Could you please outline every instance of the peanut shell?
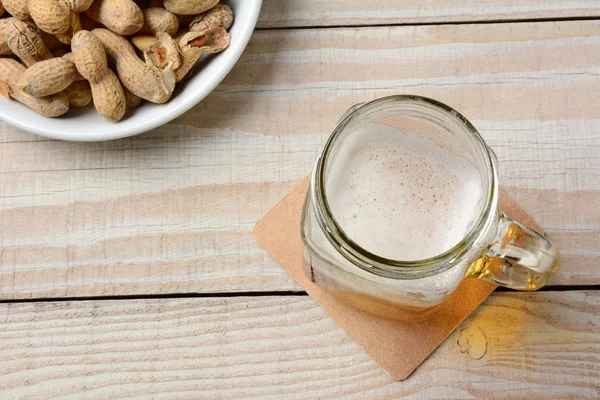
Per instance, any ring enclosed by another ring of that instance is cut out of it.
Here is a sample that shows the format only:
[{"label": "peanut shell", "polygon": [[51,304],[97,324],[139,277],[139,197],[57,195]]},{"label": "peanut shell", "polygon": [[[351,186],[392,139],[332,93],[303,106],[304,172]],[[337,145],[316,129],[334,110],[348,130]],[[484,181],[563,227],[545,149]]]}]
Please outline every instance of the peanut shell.
[{"label": "peanut shell", "polygon": [[6,28],[12,19],[13,18],[3,18],[5,19],[0,19],[0,56],[4,56],[13,54],[10,48],[7,43],[6,34]]},{"label": "peanut shell", "polygon": [[81,75],[89,81],[91,88],[93,101],[98,113],[113,122],[118,122],[123,118],[126,108],[125,97],[122,86],[114,72],[108,68],[107,56],[102,43],[91,32],[82,30],[78,32],[73,36],[72,43],[72,51],[76,66]]},{"label": "peanut shell", "polygon": [[137,34],[142,35],[155,35],[161,32],[165,32],[172,36],[179,30],[179,21],[176,15],[163,8],[147,8],[142,10],[144,17],[144,24]]},{"label": "peanut shell", "polygon": [[103,25],[113,32],[122,35],[130,35],[134,34],[140,30],[144,23],[144,16],[140,8],[132,0],[95,0],[90,7],[85,13],[87,17]]},{"label": "peanut shell", "polygon": [[2,4],[8,13],[13,17],[20,20],[27,20],[31,18],[29,11],[28,0],[2,0]]},{"label": "peanut shell", "polygon": [[30,66],[36,63],[53,57],[51,53],[42,40],[40,30],[32,23],[22,21],[12,18],[6,28],[6,37],[7,43],[12,52],[20,58],[26,66]]},{"label": "peanut shell", "polygon": [[199,32],[204,32],[211,28],[222,27],[228,30],[231,26],[233,22],[233,10],[227,5],[218,4],[208,11],[195,17],[189,25],[190,31]]},{"label": "peanut shell", "polygon": [[186,15],[194,15],[202,13],[210,9],[220,2],[217,0],[163,0],[163,7],[175,14]]},{"label": "peanut shell", "polygon": [[70,29],[71,23],[71,14],[70,10],[63,6],[56,0],[34,0],[29,2],[29,11],[31,16],[37,27],[43,31],[54,35],[65,34]]},{"label": "peanut shell", "polygon": [[230,42],[230,36],[223,27],[210,28],[205,32],[188,32],[179,39],[178,43],[181,55],[181,66],[175,72],[177,82],[181,81],[189,72],[203,54],[216,53],[222,51],[228,47]]},{"label": "peanut shell", "polygon": [[171,70],[162,71],[145,63],[137,56],[133,47],[126,39],[106,29],[96,29],[92,32],[102,43],[109,58],[115,63],[118,76],[124,87],[136,95],[144,99],[154,103],[164,103],[170,98],[173,92],[175,84],[175,73]]},{"label": "peanut shell", "polygon": [[75,107],[82,108],[89,106],[92,102],[92,94],[90,85],[88,81],[85,80],[73,82],[70,86],[65,89],[65,93],[69,96],[69,101],[70,105]]},{"label": "peanut shell", "polygon": [[66,8],[73,12],[77,13],[86,11],[91,5],[92,4],[94,0],[59,0],[60,3]]},{"label": "peanut shell", "polygon": [[10,97],[16,100],[42,115],[49,117],[57,117],[66,113],[69,109],[68,96],[63,92],[53,95],[41,98],[37,98],[26,93],[17,87],[17,82],[21,76],[25,71],[25,67],[17,61],[9,58],[2,58],[0,61],[0,80],[6,83],[10,88]]},{"label": "peanut shell", "polygon": [[61,92],[74,82],[78,74],[74,64],[69,60],[62,58],[52,58],[52,59],[41,61],[28,68],[21,76],[16,85],[26,93],[36,97],[42,97],[47,96]]}]

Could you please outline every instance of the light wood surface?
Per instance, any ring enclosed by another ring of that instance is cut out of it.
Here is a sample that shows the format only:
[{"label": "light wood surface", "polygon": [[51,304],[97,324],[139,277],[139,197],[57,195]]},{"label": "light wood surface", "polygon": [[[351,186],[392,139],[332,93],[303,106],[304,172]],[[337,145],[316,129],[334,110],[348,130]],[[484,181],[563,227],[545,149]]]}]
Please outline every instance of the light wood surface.
[{"label": "light wood surface", "polygon": [[[66,143],[34,136],[0,122],[0,399],[242,399],[246,398],[459,399],[599,399],[600,391],[600,93],[600,0],[542,0],[457,1],[264,0],[257,30],[235,68],[204,102],[170,124],[133,138],[103,143]],[[434,97],[459,110],[475,124],[498,156],[500,180],[507,192],[545,229],[562,253],[562,269],[547,292],[531,293],[496,292],[405,382],[393,382],[256,243],[251,233],[255,222],[307,174],[338,117],[353,104],[400,92]],[[64,298],[93,297],[73,302]]]},{"label": "light wood surface", "polygon": [[600,16],[600,2],[596,0],[549,0],[545,1],[533,0],[497,0],[493,1],[459,0],[428,1],[418,0],[296,0],[290,1],[264,0],[258,27],[290,27],[348,25],[358,26],[373,25],[456,22],[533,20],[538,19],[596,17]]},{"label": "light wood surface", "polygon": [[126,398],[196,399],[291,398],[397,398],[404,395],[409,398],[562,399],[597,399],[600,394],[600,299],[597,291],[573,291],[569,292],[507,293],[493,295],[405,382],[394,382],[307,296],[282,297],[201,299],[167,299],[6,304],[0,306],[0,388],[3,400],[44,397],[109,399]]},{"label": "light wood surface", "polygon": [[42,139],[0,124],[0,298],[125,295],[161,293],[300,290],[284,271],[255,243],[251,233],[254,223],[307,173],[337,118],[352,104],[395,93],[413,93],[437,98],[457,108],[473,121],[499,157],[501,184],[532,215],[556,242],[563,255],[563,267],[554,285],[599,285],[600,179],[600,80],[600,24],[596,21],[563,22],[273,31],[257,31],[243,57],[224,82],[205,101],[172,123],[136,138],[102,143],[68,143]]}]

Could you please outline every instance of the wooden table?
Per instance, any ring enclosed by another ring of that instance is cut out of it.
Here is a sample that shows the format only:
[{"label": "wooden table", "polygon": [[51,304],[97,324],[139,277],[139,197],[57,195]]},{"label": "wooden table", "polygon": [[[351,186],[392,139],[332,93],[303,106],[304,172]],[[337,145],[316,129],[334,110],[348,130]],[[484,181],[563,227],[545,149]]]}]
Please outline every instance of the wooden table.
[{"label": "wooden table", "polygon": [[[0,123],[0,395],[1,399],[82,398],[238,399],[243,398],[398,398],[600,398],[600,21],[600,0],[539,0],[461,1],[265,0],[259,26],[242,58],[222,84],[201,104],[166,126],[130,139],[100,143],[70,143],[44,139]],[[550,288],[532,294],[501,291],[490,297],[406,382],[393,382],[314,302],[252,238],[252,225],[306,174],[338,117],[352,104],[399,92],[430,96],[454,106],[474,122],[499,157],[501,181],[511,196],[541,224],[562,251],[564,266]]]}]

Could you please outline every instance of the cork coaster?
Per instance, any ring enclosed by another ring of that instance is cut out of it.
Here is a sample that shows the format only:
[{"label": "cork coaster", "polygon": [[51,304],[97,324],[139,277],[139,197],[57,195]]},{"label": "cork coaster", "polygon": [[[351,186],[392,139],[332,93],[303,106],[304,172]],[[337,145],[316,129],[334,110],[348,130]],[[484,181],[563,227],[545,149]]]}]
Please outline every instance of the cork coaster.
[{"label": "cork coaster", "polygon": [[[492,293],[496,286],[490,283],[475,279],[465,279],[446,301],[432,312],[427,320],[419,321],[401,321],[384,318],[355,309],[341,302],[309,280],[303,272],[303,249],[300,232],[301,211],[310,180],[310,176],[303,180],[254,226],[254,237],[286,270],[306,291],[350,336],[357,343],[395,380],[404,380],[447,338],[466,317],[470,314]],[[500,208],[510,217],[535,230],[542,232],[541,228],[513,201],[501,189],[499,199]]]}]

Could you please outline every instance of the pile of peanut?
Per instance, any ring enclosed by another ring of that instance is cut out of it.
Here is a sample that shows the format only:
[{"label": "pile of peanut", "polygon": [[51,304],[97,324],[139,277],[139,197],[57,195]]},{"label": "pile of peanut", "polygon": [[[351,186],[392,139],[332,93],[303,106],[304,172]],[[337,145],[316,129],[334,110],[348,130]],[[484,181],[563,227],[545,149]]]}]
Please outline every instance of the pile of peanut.
[{"label": "pile of peanut", "polygon": [[127,107],[135,108],[144,100],[155,103],[164,103],[170,99],[177,83],[184,79],[203,54],[217,53],[227,48],[230,41],[228,31],[233,21],[233,13],[229,6],[218,4],[220,0],[0,0],[0,94],[13,99],[48,117],[57,117],[66,113],[70,107],[86,107],[93,102],[97,112],[112,122],[119,122],[124,117]]}]

